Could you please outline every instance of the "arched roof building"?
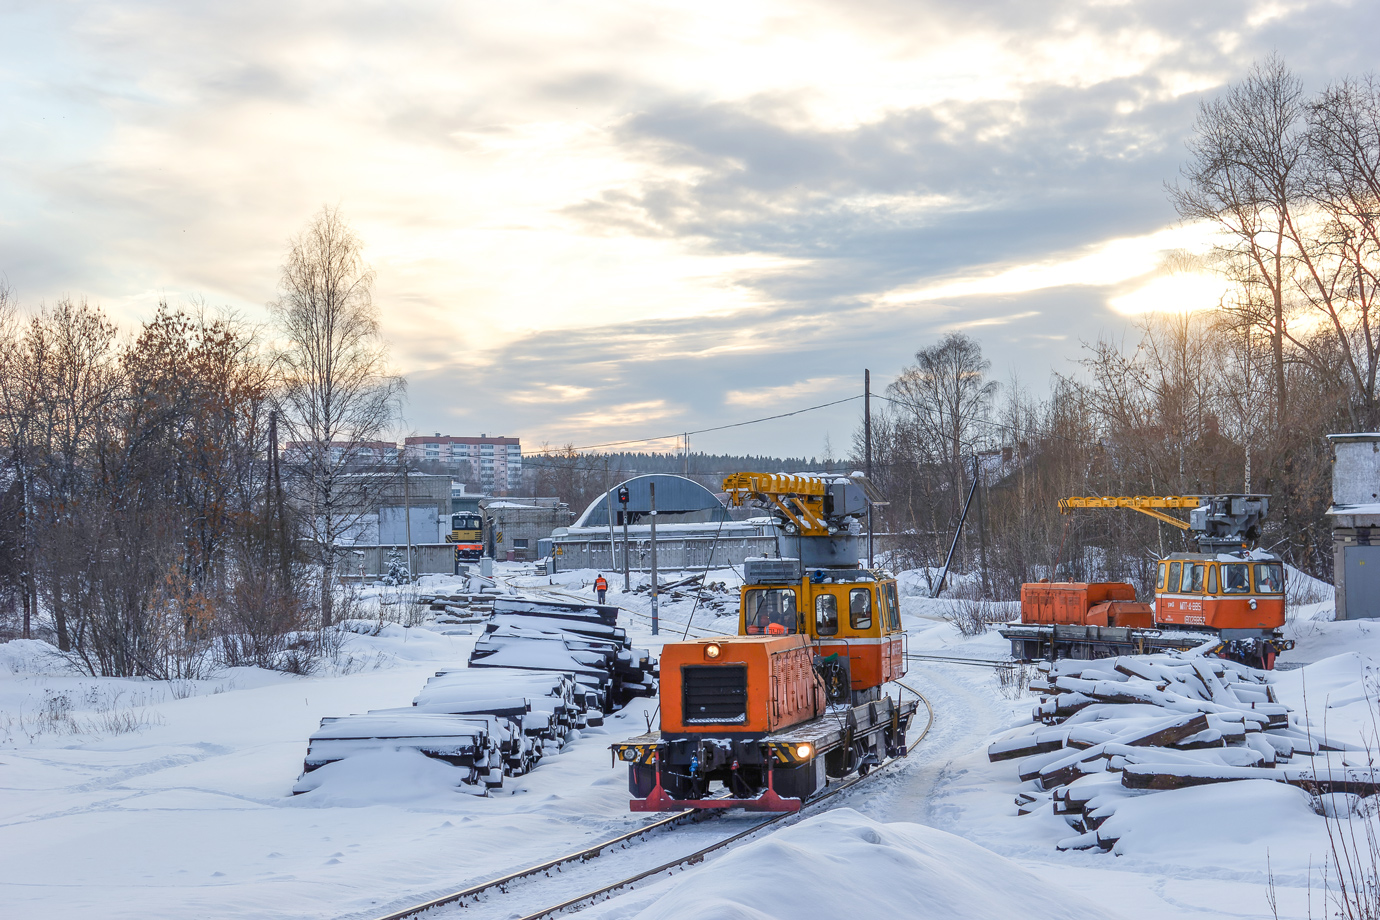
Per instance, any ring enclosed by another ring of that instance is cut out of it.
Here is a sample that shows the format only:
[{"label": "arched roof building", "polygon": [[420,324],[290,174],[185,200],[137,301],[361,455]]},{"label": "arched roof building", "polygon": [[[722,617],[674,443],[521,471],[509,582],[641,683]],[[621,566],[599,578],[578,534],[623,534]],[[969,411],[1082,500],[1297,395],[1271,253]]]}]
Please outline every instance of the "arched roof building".
[{"label": "arched roof building", "polygon": [[[615,523],[621,526],[619,511],[626,511],[629,525],[648,524],[647,517],[651,509],[651,491],[655,484],[658,525],[674,524],[713,523],[731,520],[728,510],[714,493],[694,480],[671,474],[647,474],[628,479],[593,501],[573,524],[574,528],[591,527],[607,528],[611,512]],[[625,508],[618,500],[618,492],[623,486],[629,490],[629,500]]]},{"label": "arched roof building", "polygon": [[[631,478],[593,501],[569,528],[557,528],[541,553],[552,557],[558,569],[590,568],[609,573],[622,571],[626,531],[628,567],[644,572],[650,565],[651,486],[656,485],[657,550],[662,571],[741,565],[746,557],[779,556],[779,533],[769,517],[734,520],[718,495],[693,480],[673,474],[649,474]],[[619,515],[623,507],[617,500],[619,486],[628,487],[627,522]]]}]

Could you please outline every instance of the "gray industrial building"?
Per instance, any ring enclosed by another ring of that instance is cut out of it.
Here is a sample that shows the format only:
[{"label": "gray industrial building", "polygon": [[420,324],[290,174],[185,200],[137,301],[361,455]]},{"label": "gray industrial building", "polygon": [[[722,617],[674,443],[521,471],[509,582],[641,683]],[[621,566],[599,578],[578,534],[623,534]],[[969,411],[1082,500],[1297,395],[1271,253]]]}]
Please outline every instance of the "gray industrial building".
[{"label": "gray industrial building", "polygon": [[486,554],[496,560],[517,561],[532,561],[541,557],[544,543],[554,531],[567,527],[571,523],[572,514],[567,505],[555,498],[534,497],[530,498],[494,498],[481,501],[480,505],[485,517],[485,538]]},{"label": "gray industrial building", "polygon": [[1380,433],[1348,433],[1327,436],[1333,451],[1332,504],[1327,513],[1333,520],[1334,578],[1337,620],[1380,617]]},{"label": "gray industrial building", "polygon": [[[612,573],[623,570],[626,516],[626,544],[629,570],[648,571],[651,563],[650,520],[652,488],[655,484],[658,568],[664,570],[740,565],[748,557],[779,556],[779,533],[770,518],[735,519],[719,497],[692,479],[669,474],[648,474],[627,480],[592,502],[571,526],[554,531],[541,549],[552,558],[558,570],[590,568]],[[628,488],[629,500],[625,507],[617,499],[620,486]]]},{"label": "gray industrial building", "polygon": [[410,570],[415,574],[450,573],[454,566],[454,549],[444,540],[449,528],[452,500],[451,477],[414,473],[390,477],[375,493],[369,507],[361,509],[355,526],[350,534],[339,542],[341,558],[339,563],[341,576],[370,579],[387,573],[391,557],[406,559],[411,546]]}]

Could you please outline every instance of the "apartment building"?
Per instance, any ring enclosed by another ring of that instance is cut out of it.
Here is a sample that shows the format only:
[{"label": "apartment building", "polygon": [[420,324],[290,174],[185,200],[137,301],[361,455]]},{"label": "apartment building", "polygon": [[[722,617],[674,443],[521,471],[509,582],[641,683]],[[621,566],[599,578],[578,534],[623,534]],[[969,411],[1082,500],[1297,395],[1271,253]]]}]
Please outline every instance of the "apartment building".
[{"label": "apartment building", "polygon": [[426,461],[451,466],[467,463],[485,492],[505,492],[519,488],[521,484],[522,460],[520,438],[492,437],[482,434],[478,437],[466,437],[443,435],[438,432],[433,436],[408,437],[405,441],[405,451],[409,460]]}]

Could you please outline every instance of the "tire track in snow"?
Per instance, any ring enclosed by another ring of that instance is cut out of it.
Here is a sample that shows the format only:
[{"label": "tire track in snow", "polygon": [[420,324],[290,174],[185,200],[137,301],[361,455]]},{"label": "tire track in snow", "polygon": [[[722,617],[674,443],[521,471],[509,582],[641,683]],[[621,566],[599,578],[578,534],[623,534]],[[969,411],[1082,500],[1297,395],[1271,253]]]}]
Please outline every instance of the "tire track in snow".
[{"label": "tire track in snow", "polygon": [[945,672],[949,666],[939,665],[907,673],[906,682],[914,684],[929,699],[935,710],[934,726],[922,744],[882,782],[871,788],[862,798],[857,810],[880,820],[914,822],[952,831],[958,820],[956,808],[939,805],[946,796],[945,788],[951,777],[954,760],[969,755],[1007,721],[1007,714],[992,693],[985,694],[975,691],[962,680]]}]

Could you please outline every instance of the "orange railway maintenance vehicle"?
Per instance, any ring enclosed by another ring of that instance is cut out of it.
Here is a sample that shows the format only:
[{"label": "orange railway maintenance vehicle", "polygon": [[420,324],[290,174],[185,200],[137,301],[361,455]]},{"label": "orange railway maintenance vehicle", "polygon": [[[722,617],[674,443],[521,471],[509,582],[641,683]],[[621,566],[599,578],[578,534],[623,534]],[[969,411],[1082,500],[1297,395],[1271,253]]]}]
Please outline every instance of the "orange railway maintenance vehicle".
[{"label": "orange railway maintenance vehicle", "polygon": [[[1199,553],[1174,553],[1159,561],[1154,605],[1136,602],[1134,586],[1124,583],[1034,583],[1022,585],[1022,621],[1003,626],[999,632],[1012,643],[1013,656],[1023,660],[1064,657],[1091,658],[1195,647],[1214,637],[1220,642],[1215,655],[1271,670],[1278,654],[1295,646],[1280,631],[1285,621],[1284,566],[1278,556],[1253,548],[1268,510],[1268,495],[1227,494],[1210,496],[1073,497],[1059,502],[1063,512],[1086,508],[1130,508],[1196,534]],[[1160,508],[1192,508],[1188,523],[1162,512]]]},{"label": "orange railway maintenance vehicle", "polygon": [[906,755],[906,735],[919,701],[886,695],[884,685],[905,675],[903,636],[895,578],[860,565],[861,520],[869,501],[864,482],[852,479],[741,473],[725,478],[724,489],[733,506],[751,502],[771,510],[783,535],[780,558],[746,560],[737,635],[666,644],[660,660],[660,730],[612,745],[615,757],[628,764],[632,811],[658,811],[739,807],[759,811],[793,811],[831,779],[866,772],[887,758]]}]

